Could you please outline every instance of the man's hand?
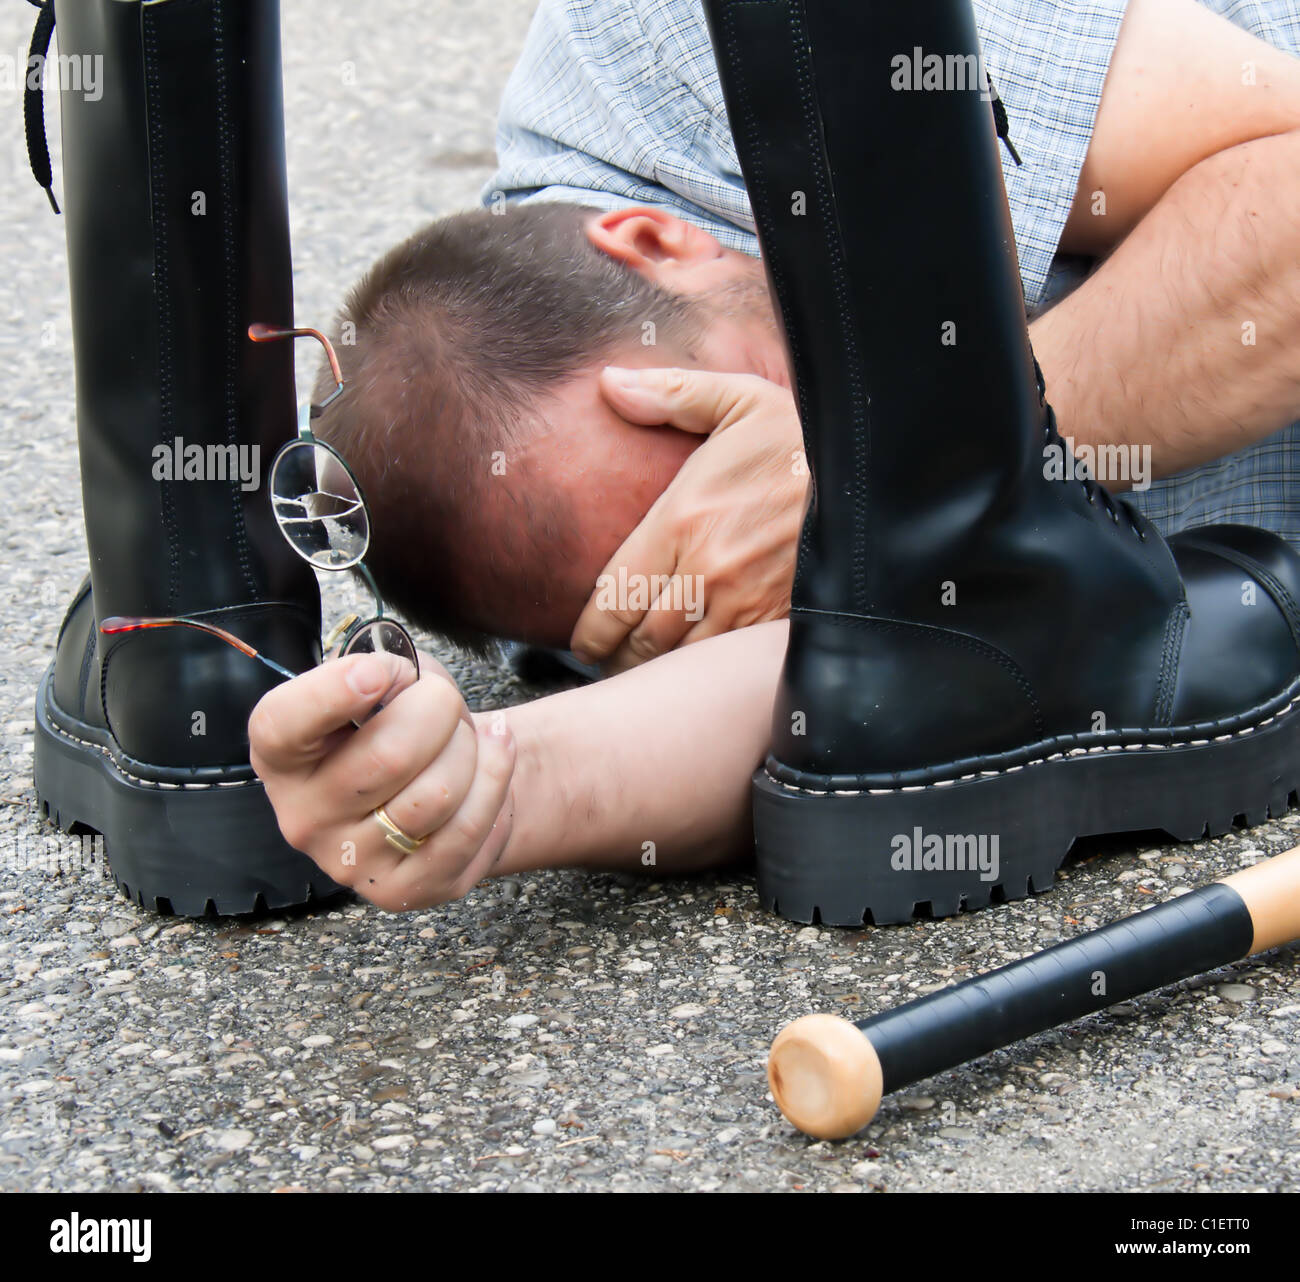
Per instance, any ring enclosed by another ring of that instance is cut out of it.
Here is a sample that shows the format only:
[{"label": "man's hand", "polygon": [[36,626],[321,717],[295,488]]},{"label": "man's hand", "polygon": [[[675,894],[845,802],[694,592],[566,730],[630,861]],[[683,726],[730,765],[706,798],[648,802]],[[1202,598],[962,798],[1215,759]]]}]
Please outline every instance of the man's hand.
[{"label": "man's hand", "polygon": [[666,424],[708,436],[608,563],[575,628],[570,645],[580,655],[613,671],[626,669],[686,643],[787,615],[808,481],[797,414],[791,392],[758,376],[675,369],[630,370],[607,368],[601,375],[602,394],[626,420],[645,425]]},{"label": "man's hand", "polygon": [[[355,655],[326,663],[268,692],[255,707],[249,721],[250,761],[264,783],[286,841],[309,856],[336,881],[391,912],[419,908],[460,897],[492,869],[510,837],[513,815],[509,792],[516,758],[516,744],[503,717],[490,713],[475,721],[446,669],[426,657],[420,681],[409,663],[393,655]],[[392,822],[423,844],[409,855],[389,844],[373,811],[382,805]],[[385,707],[357,728],[352,725],[381,701]]]}]

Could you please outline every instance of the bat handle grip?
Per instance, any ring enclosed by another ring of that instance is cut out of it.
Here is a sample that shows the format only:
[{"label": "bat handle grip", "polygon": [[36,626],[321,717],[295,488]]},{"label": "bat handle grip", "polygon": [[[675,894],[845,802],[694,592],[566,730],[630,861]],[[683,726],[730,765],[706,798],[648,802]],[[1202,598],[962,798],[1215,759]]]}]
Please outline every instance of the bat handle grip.
[{"label": "bat handle grip", "polygon": [[1187,977],[1237,960],[1249,953],[1253,934],[1252,920],[1240,895],[1232,888],[1216,883],[873,1017],[859,1024],[880,1057],[885,1091],[891,1091],[1030,1036]]}]

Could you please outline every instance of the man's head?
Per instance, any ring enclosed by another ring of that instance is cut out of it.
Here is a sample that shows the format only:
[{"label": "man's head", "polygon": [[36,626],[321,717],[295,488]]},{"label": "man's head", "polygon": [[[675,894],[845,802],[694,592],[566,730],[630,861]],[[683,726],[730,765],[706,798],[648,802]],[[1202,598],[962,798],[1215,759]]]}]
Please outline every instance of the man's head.
[{"label": "man's head", "polygon": [[605,364],[697,367],[785,375],[759,264],[721,246],[711,235],[660,210],[629,209],[606,213],[580,206],[542,203],[458,214],[435,222],[381,258],[351,292],[334,335],[347,387],[316,424],[317,435],[336,446],[357,472],[372,511],[373,541],[368,561],[385,596],[410,619],[472,647],[497,634],[563,646],[600,572],[701,439],[673,428],[634,426],[615,413],[598,392],[598,373]]}]

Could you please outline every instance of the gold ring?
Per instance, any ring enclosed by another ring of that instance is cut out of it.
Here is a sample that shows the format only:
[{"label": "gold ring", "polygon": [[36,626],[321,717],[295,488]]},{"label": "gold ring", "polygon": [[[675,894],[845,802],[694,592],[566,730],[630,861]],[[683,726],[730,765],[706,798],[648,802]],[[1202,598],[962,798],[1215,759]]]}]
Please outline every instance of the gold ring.
[{"label": "gold ring", "polygon": [[392,846],[406,854],[414,853],[423,844],[424,838],[416,839],[407,833],[389,817],[383,805],[371,812],[373,816],[385,830],[385,840]]}]

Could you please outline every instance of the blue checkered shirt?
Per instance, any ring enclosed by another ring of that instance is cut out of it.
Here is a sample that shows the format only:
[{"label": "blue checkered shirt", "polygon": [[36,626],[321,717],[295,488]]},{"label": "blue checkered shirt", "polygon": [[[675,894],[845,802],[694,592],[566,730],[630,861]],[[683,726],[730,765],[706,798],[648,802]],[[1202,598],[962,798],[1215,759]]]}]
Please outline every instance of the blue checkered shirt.
[{"label": "blue checkered shirt", "polygon": [[[483,191],[483,200],[568,200],[607,209],[642,203],[667,209],[710,231],[727,247],[758,255],[753,219],[729,129],[700,0],[541,0],[518,63],[506,85],[498,126],[498,169]],[[1010,138],[1023,162],[1018,167],[1003,148],[1003,168],[1028,306],[1032,311],[1070,287],[1078,276],[1056,251],[1074,196],[1126,0],[973,0],[984,61],[1008,113]],[[1232,456],[1162,481],[1130,498],[1165,532],[1218,520],[1267,526],[1300,544],[1300,422]],[[1201,0],[1231,21],[1289,53],[1300,53],[1300,0]]]}]

